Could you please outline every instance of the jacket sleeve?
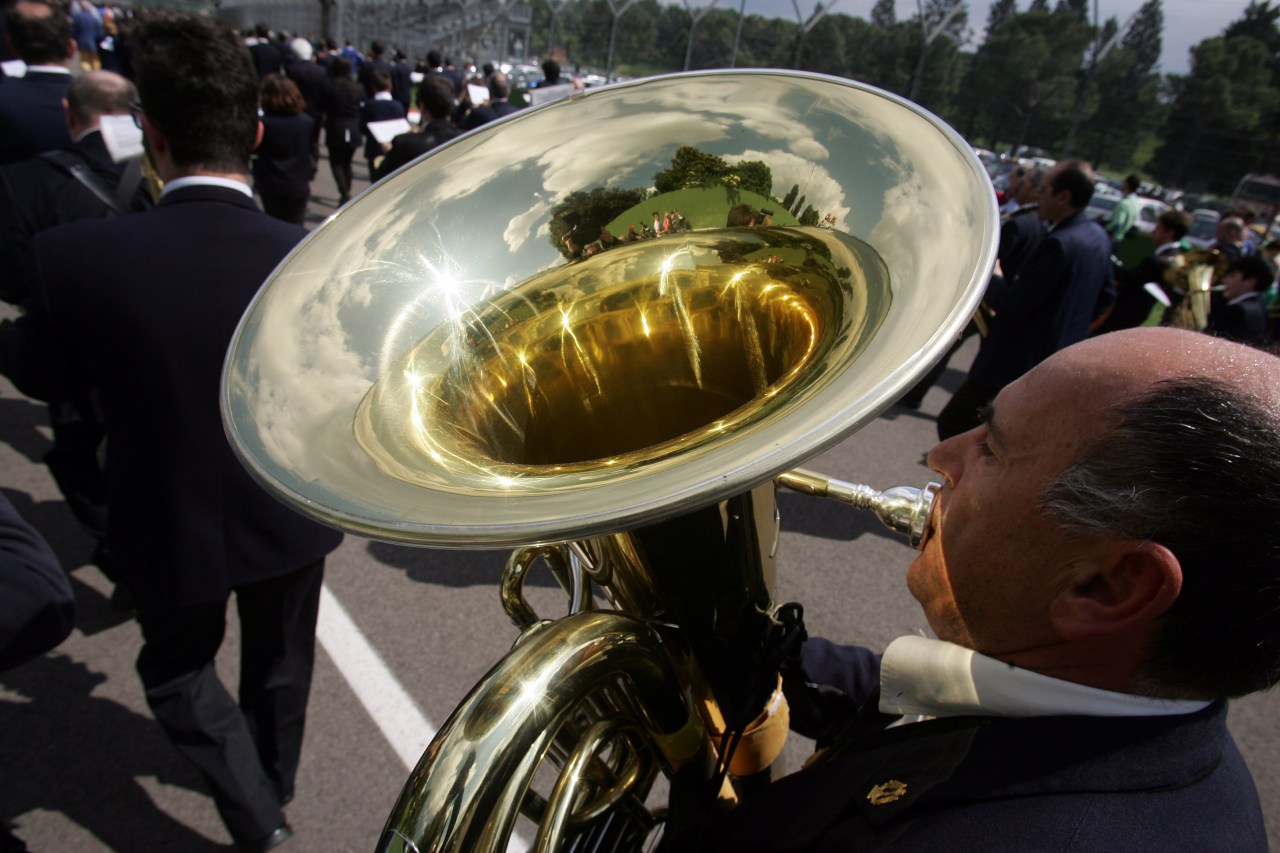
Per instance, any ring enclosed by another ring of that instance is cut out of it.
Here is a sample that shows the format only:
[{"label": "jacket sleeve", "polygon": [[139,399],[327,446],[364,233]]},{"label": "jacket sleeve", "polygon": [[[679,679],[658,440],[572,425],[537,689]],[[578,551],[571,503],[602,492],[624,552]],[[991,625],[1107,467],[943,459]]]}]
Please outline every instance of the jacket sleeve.
[{"label": "jacket sleeve", "polygon": [[[14,323],[7,321],[0,325],[0,372],[9,377],[20,392],[31,398],[48,402],[71,399],[88,392],[93,386],[93,380],[66,342],[54,318],[47,281],[43,278],[42,248],[47,236],[61,229],[36,235],[32,256],[31,294],[25,305],[27,312]],[[50,250],[56,256],[57,246]]]},{"label": "jacket sleeve", "polygon": [[5,496],[0,492],[0,671],[11,668],[56,646],[69,635],[75,623],[75,604],[69,581],[48,544],[14,509]]},{"label": "jacket sleeve", "polygon": [[1032,315],[1049,299],[1062,282],[1067,263],[1066,256],[1061,242],[1051,237],[1044,238],[1026,261],[1015,280],[993,280],[987,291],[986,301],[997,315],[1012,320],[1023,319]]}]

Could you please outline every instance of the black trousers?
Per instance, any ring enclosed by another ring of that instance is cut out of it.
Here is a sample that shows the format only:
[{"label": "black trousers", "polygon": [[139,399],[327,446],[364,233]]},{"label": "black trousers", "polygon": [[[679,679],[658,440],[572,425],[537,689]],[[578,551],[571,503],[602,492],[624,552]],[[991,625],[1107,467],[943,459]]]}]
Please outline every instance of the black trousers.
[{"label": "black trousers", "polygon": [[305,216],[308,200],[306,196],[299,197],[285,196],[260,191],[264,212],[275,218],[301,226],[305,224]]},{"label": "black trousers", "polygon": [[339,192],[341,201],[345,202],[350,196],[353,179],[353,172],[352,163],[355,152],[355,148],[349,145],[330,143],[328,149],[331,171]]},{"label": "black trousers", "polygon": [[145,594],[135,594],[144,643],[136,663],[151,711],[177,749],[195,764],[209,784],[220,815],[237,843],[248,843],[263,838],[284,823],[282,804],[291,798],[300,754],[315,651],[315,634],[324,559],[292,573],[234,589],[241,630],[241,648],[239,701],[234,700],[217,676],[213,661],[225,634],[226,601],[179,607],[165,606]]}]

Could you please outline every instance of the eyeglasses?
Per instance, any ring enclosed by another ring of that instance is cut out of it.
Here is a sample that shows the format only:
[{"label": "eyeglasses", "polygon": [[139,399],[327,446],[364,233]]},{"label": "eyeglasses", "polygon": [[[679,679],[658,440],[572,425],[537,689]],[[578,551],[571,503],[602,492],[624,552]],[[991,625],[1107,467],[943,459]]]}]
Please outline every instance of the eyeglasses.
[{"label": "eyeglasses", "polygon": [[142,129],[142,117],[145,113],[140,101],[133,101],[129,103],[129,110],[135,126],[140,130]]}]

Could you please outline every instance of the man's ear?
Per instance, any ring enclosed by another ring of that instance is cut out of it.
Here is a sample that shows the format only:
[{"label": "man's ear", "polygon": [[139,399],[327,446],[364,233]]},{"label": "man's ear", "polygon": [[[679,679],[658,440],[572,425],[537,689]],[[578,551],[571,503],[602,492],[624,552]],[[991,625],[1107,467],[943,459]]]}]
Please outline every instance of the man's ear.
[{"label": "man's ear", "polygon": [[264,126],[261,120],[257,121],[255,137],[253,146],[253,150],[257,150],[261,144],[264,134]]},{"label": "man's ear", "polygon": [[1065,640],[1093,639],[1154,621],[1170,608],[1180,593],[1182,582],[1181,566],[1174,554],[1164,546],[1154,542],[1138,540],[1122,540],[1106,547],[1096,560],[1091,558],[1076,564],[1069,585],[1065,586],[1050,604],[1050,618],[1058,634]]},{"label": "man's ear", "polygon": [[73,38],[68,41],[67,53],[65,59],[69,61],[74,59],[77,56],[78,50],[77,44],[74,38]]}]

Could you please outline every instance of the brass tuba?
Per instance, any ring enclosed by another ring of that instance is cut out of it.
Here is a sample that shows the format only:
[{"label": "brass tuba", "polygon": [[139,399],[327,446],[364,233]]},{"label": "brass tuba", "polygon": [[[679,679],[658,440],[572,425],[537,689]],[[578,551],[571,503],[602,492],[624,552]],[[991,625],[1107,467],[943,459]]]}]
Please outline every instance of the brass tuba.
[{"label": "brass tuba", "polygon": [[1217,250],[1207,249],[1180,253],[1173,256],[1164,272],[1164,279],[1177,300],[1169,312],[1167,324],[1174,327],[1202,332],[1207,326],[1209,319],[1213,282],[1224,274],[1229,264],[1225,256]]},{"label": "brass tuba", "polygon": [[[946,350],[975,311],[995,255],[998,219],[987,177],[966,142],[930,114],[894,96],[842,79],[778,71],[679,74],[584,92],[467,134],[384,180],[313,232],[274,272],[243,318],[225,363],[222,404],[227,434],[247,468],[281,499],[320,520],[364,536],[429,547],[516,548],[502,583],[502,604],[522,631],[516,644],[441,727],[393,809],[378,850],[477,850],[505,849],[521,812],[535,821],[537,849],[637,849],[662,818],[645,800],[657,776],[690,766],[729,796],[764,777],[785,729],[772,654],[783,621],[771,594],[776,523],[773,482],[871,507],[914,540],[924,536],[930,492],[869,490],[791,469],[876,417]],[[570,616],[545,620],[525,602],[520,585],[534,562],[546,561],[568,592]]]}]

